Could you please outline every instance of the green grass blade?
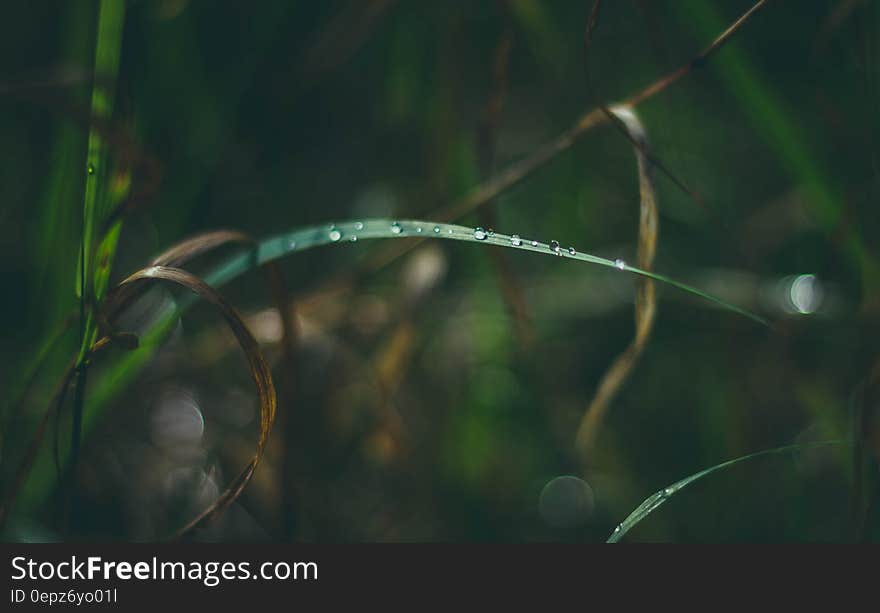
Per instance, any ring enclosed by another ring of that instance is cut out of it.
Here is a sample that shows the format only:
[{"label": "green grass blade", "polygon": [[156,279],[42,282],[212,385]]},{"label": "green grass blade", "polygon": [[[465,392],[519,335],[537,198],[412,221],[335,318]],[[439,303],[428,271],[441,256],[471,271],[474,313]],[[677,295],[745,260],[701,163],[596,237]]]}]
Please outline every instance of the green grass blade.
[{"label": "green grass blade", "polygon": [[[109,156],[106,141],[94,125],[89,132],[87,155],[86,184],[83,205],[83,221],[78,290],[80,299],[83,330],[80,357],[81,361],[94,339],[95,331],[94,319],[87,311],[87,302],[92,295],[98,302],[106,290],[110,268],[119,232],[118,226],[114,228],[105,237],[98,235],[113,205],[109,197],[108,184],[110,180]],[[117,0],[102,0],[99,4],[94,66],[94,80],[91,102],[91,115],[93,119],[111,117],[114,105],[115,82],[118,71],[125,12],[125,3]]]},{"label": "green grass blade", "polygon": [[[417,220],[365,219],[305,227],[264,239],[252,250],[233,255],[207,274],[204,279],[209,285],[218,288],[257,267],[288,255],[327,245],[357,245],[365,240],[399,238],[433,238],[499,246],[608,267],[619,272],[646,276],[712,302],[727,310],[744,316],[763,325],[768,325],[762,317],[691,286],[658,274],[647,272],[618,260],[609,259],[546,242],[459,225]],[[195,302],[195,298],[187,296],[175,306],[170,304],[157,317],[155,326],[140,338],[139,348],[122,355],[104,375],[90,387],[83,418],[83,431],[88,432],[103,408],[123,389],[130,384],[147,363],[160,343],[171,330],[178,317]],[[31,478],[21,494],[22,506],[38,504],[45,499],[52,466],[48,456],[41,457],[35,465]]]},{"label": "green grass blade", "polygon": [[[110,184],[111,178],[108,147],[94,122],[112,117],[125,13],[125,2],[117,0],[101,0],[98,6],[98,15],[90,117],[94,125],[90,127],[87,153],[86,184],[84,198],[78,281],[80,305],[80,347],[74,399],[71,447],[72,484],[75,477],[79,456],[89,351],[97,335],[97,328],[93,306],[99,304],[107,288],[111,266],[121,226],[118,222],[103,236],[102,229],[112,207]],[[67,493],[65,517],[70,509],[73,492],[72,486]]]},{"label": "green grass blade", "polygon": [[823,446],[842,444],[846,441],[836,440],[790,445],[761,451],[724,462],[689,476],[651,495],[643,502],[622,522],[615,529],[606,542],[611,543],[617,543],[634,527],[662,505],[672,496],[694,482],[716,472],[745,461],[771,455],[776,455]]}]

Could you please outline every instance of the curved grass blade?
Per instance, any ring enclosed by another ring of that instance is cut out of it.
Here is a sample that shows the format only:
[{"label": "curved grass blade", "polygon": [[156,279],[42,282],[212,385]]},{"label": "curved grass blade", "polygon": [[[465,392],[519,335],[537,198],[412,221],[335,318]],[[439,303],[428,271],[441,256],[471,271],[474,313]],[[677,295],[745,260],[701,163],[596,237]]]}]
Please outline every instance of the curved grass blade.
[{"label": "curved grass blade", "polygon": [[[311,226],[270,237],[261,241],[253,248],[230,257],[203,277],[204,282],[216,289],[257,267],[271,263],[287,255],[326,245],[356,244],[365,240],[397,238],[432,238],[494,245],[604,266],[617,271],[643,276],[667,284],[766,326],[768,322],[760,316],[693,287],[659,274],[626,264],[621,260],[613,260],[537,240],[459,225],[419,220],[398,220],[379,218]],[[175,321],[194,301],[195,297],[168,306],[159,314],[153,328],[139,339],[139,348],[120,357],[100,380],[93,382],[84,414],[83,428],[86,432],[109,401],[128,385],[148,362],[159,344],[172,329]],[[41,504],[46,498],[46,483],[34,478],[33,490],[23,490],[22,495],[28,505]],[[35,472],[50,470],[50,463],[46,461],[35,467]]]},{"label": "curved grass blade", "polygon": [[[101,129],[96,124],[90,128],[87,155],[87,177],[83,202],[82,239],[80,250],[80,268],[78,272],[78,289],[81,307],[81,344],[79,362],[85,361],[89,348],[95,340],[96,325],[92,314],[86,312],[90,300],[99,301],[105,292],[109,278],[109,272],[120,230],[118,224],[102,237],[99,231],[111,207],[109,160],[107,144]],[[98,20],[94,64],[95,83],[92,90],[91,103],[91,118],[102,119],[112,115],[115,99],[115,79],[118,72],[123,28],[125,19],[125,3],[112,0],[101,0],[98,7]],[[104,83],[100,86],[96,80],[99,75]]]},{"label": "curved grass blade", "polygon": [[692,483],[716,472],[742,462],[766,456],[783,454],[795,451],[809,449],[817,447],[842,444],[847,442],[840,440],[831,440],[810,443],[791,445],[765,450],[730,460],[698,472],[662,489],[650,496],[643,502],[622,522],[615,529],[606,542],[611,543],[617,543],[634,527],[673,496]]},{"label": "curved grass blade", "polygon": [[[199,256],[227,244],[255,245],[257,241],[244,233],[228,230],[218,230],[195,235],[171,247],[153,259],[150,266],[162,266],[179,267]],[[287,290],[282,271],[276,261],[267,264],[266,269],[272,297],[281,314],[283,326],[283,350],[289,359],[292,354],[296,334],[292,313],[288,307]],[[9,492],[0,512],[0,522],[13,505],[23,480],[34,461],[45,434],[53,406],[55,414],[60,414],[65,396],[56,396],[38,426],[26,456],[19,469],[15,487]],[[112,344],[131,349],[138,348],[139,338],[133,334],[116,332],[109,319],[116,313],[107,313],[106,309],[95,313],[100,332],[104,334],[90,349],[89,354],[91,358],[100,350]],[[117,313],[122,311],[142,293],[143,283],[140,287],[132,288],[114,299],[113,310]],[[57,451],[57,435],[56,431],[55,464],[57,473],[61,473],[61,465]],[[76,372],[72,369],[64,375],[63,380],[69,384]]]},{"label": "curved grass blade", "polygon": [[[656,313],[656,292],[653,279],[644,276],[637,285],[634,309],[635,321],[635,336],[623,352],[617,357],[601,379],[594,397],[584,413],[576,435],[576,446],[582,453],[586,453],[594,441],[602,421],[613,399],[634,368],[649,339]],[[656,252],[659,221],[658,216],[656,191],[653,179],[653,164],[649,151],[649,142],[643,125],[631,107],[616,107],[608,110],[625,130],[633,143],[638,170],[640,199],[640,213],[638,231],[638,261],[641,268],[648,271],[652,268]]]},{"label": "curved grass blade", "polygon": [[[257,244],[254,250],[232,256],[203,277],[207,283],[216,288],[230,282],[255,267],[269,263],[290,254],[329,244],[354,243],[370,239],[422,237],[490,244],[590,263],[650,278],[712,302],[725,309],[748,318],[755,322],[765,326],[769,323],[760,316],[693,287],[658,274],[622,262],[567,249],[552,250],[551,244],[514,235],[483,232],[484,237],[479,239],[477,229],[459,225],[415,220],[368,219],[307,227],[265,239]],[[119,389],[127,385],[149,358],[150,351],[135,351],[123,356],[110,376],[95,385],[91,394],[92,402],[99,406],[107,403]],[[143,347],[155,347],[170,330],[178,314],[190,304],[184,301],[179,307],[169,306],[161,313],[155,328],[140,340]]]},{"label": "curved grass blade", "polygon": [[251,460],[240,474],[212,504],[175,533],[175,539],[191,533],[197,528],[227,508],[240,495],[252,476],[262,456],[276,414],[276,394],[269,367],[256,341],[237,312],[218,292],[196,276],[179,268],[160,266],[153,266],[138,271],[121,282],[112,295],[108,297],[109,319],[119,312],[117,305],[125,303],[127,293],[139,290],[138,286],[148,281],[161,281],[173,283],[188,289],[218,309],[238,341],[248,360],[252,378],[256,386],[260,407],[260,431],[255,452]]}]

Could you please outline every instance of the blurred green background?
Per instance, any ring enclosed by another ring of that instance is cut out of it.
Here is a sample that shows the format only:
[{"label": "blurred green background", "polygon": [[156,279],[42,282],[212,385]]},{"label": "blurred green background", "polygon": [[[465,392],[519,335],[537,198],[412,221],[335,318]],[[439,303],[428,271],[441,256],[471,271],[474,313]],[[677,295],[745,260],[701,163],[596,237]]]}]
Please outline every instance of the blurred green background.
[{"label": "blurred green background", "polygon": [[[568,260],[504,250],[509,275],[500,274],[493,246],[429,241],[395,262],[332,292],[327,286],[383,245],[368,242],[313,250],[283,260],[300,331],[294,368],[280,364],[280,320],[259,271],[224,288],[275,366],[282,416],[256,478],[228,512],[198,536],[205,540],[354,541],[602,541],[643,498],[682,477],[734,457],[777,446],[849,437],[854,414],[877,414],[879,394],[861,393],[877,361],[880,285],[878,250],[880,6],[868,0],[771,1],[708,63],[638,108],[659,160],[703,199],[702,205],[658,174],[660,228],[656,269],[768,317],[769,329],[662,285],[653,336],[637,367],[615,400],[586,464],[574,453],[574,431],[606,368],[633,336],[632,277]],[[304,225],[367,217],[424,218],[562,132],[598,102],[620,100],[688,61],[752,4],[746,0],[620,1],[604,3],[590,48],[584,52],[584,33],[592,2],[421,2],[410,0],[249,3],[143,0],[127,4],[113,122],[150,162],[131,174],[131,190],[145,194],[125,219],[111,278],[122,279],[167,246],[202,230],[231,227],[259,237]],[[7,526],[7,539],[160,539],[210,502],[252,454],[259,418],[245,359],[214,311],[201,306],[188,313],[141,374],[92,420],[75,484],[79,511],[67,527],[51,454],[55,428],[63,456],[69,439],[70,415],[51,423],[38,463]],[[0,271],[3,281],[0,387],[5,405],[12,401],[42,343],[78,305],[75,289],[86,169],[87,120],[96,31],[97,2],[5,4],[0,27]],[[851,509],[851,447],[844,445],[755,460],[712,475],[673,498],[630,533],[633,541],[850,541],[858,531]],[[494,228],[634,262],[640,198],[632,146],[617,130],[604,125],[491,203]],[[78,340],[74,330],[51,353],[20,408],[4,409],[2,460],[4,492]],[[127,323],[138,330],[182,294],[158,288],[137,304]],[[96,359],[87,395],[122,351]],[[516,319],[502,288],[511,282],[527,316]],[[495,129],[486,132],[486,104],[501,90]],[[880,536],[876,501],[861,537]],[[493,66],[509,42],[505,80]],[[484,226],[486,218],[472,213],[463,223]],[[219,259],[199,259],[199,272]]]}]

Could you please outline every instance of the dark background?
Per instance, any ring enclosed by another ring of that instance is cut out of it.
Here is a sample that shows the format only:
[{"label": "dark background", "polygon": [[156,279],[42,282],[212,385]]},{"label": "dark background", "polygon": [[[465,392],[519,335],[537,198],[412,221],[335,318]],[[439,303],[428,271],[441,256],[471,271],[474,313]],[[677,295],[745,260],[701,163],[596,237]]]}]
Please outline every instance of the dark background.
[{"label": "dark background", "polygon": [[[768,317],[770,329],[663,286],[652,340],[610,411],[587,465],[573,451],[574,431],[606,367],[633,337],[633,278],[587,264],[503,250],[529,318],[517,323],[505,301],[491,246],[433,241],[340,292],[325,291],[327,280],[353,269],[378,243],[319,249],[283,260],[302,330],[294,369],[276,367],[283,417],[254,480],[232,509],[198,537],[207,540],[403,541],[600,541],[649,494],[705,467],[769,447],[849,437],[853,412],[864,408],[858,387],[876,367],[880,278],[878,272],[878,5],[874,1],[771,1],[708,64],[638,107],[658,158],[704,201],[701,205],[659,174],[660,234],[656,269]],[[171,0],[128,2],[115,119],[162,170],[150,180],[135,176],[150,194],[126,221],[113,270],[117,279],[144,265],[151,255],[195,232],[231,227],[259,237],[300,226],[361,217],[423,218],[561,132],[598,101],[620,100],[691,59],[751,4],[745,1],[606,2],[587,54],[582,40],[592,2],[206,2]],[[257,408],[244,358],[211,309],[190,311],[148,368],[92,418],[75,487],[80,512],[65,528],[52,462],[33,472],[6,530],[10,539],[154,540],[168,533],[209,503],[247,461],[258,429]],[[5,3],[0,26],[0,268],[3,283],[0,387],[10,402],[32,357],[65,314],[73,311],[88,128],[71,109],[88,108],[96,3]],[[680,493],[633,531],[631,538],[654,541],[835,541],[852,539],[850,448],[844,445],[756,460],[716,474]],[[617,130],[602,126],[494,202],[494,228],[633,262],[640,197],[632,147]],[[77,340],[73,333],[52,353],[21,409],[3,418],[3,477],[6,488]],[[222,290],[243,314],[273,364],[278,364],[278,316],[256,271]],[[479,139],[500,40],[511,39],[507,81],[490,164]],[[153,309],[181,295],[155,289],[134,319],[144,325]],[[15,92],[15,83],[53,83],[38,95]],[[563,474],[582,478],[570,492],[553,479]],[[59,423],[62,452],[68,439],[69,417]],[[94,388],[112,355],[89,376]],[[876,510],[867,533],[877,534]],[[475,213],[462,223],[484,223]]]}]

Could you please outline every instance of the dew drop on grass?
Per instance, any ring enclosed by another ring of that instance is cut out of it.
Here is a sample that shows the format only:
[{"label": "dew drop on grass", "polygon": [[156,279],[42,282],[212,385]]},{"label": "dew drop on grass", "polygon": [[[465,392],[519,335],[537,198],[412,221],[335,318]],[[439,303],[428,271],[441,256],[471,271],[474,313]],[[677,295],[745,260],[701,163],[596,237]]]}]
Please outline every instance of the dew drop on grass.
[{"label": "dew drop on grass", "polygon": [[487,231],[487,235],[490,237],[494,235],[495,233],[495,231],[491,228],[490,227]]},{"label": "dew drop on grass", "polygon": [[349,240],[351,242],[356,242],[358,240],[357,237],[358,236],[352,235]]},{"label": "dew drop on grass", "polygon": [[485,230],[480,227],[478,227],[474,229],[473,235],[476,240],[484,240],[487,238],[487,234]]},{"label": "dew drop on grass", "polygon": [[331,241],[336,242],[340,240],[342,236],[341,232],[337,229],[333,229],[329,231],[328,236]]},{"label": "dew drop on grass", "polygon": [[93,164],[89,163],[87,166],[87,174],[89,175],[93,175],[95,172],[95,167]]},{"label": "dew drop on grass", "polygon": [[668,497],[669,496],[673,493],[673,489],[670,487],[668,487],[664,489],[663,492],[664,497]]},{"label": "dew drop on grass", "polygon": [[451,235],[453,234],[453,230],[451,229],[452,228],[448,229],[448,234]]},{"label": "dew drop on grass", "polygon": [[391,224],[391,228],[390,229],[392,234],[398,235],[402,233],[402,228],[398,222],[395,222]]},{"label": "dew drop on grass", "polygon": [[551,240],[549,244],[549,249],[557,255],[561,255],[561,250],[559,242],[555,240]]},{"label": "dew drop on grass", "polygon": [[512,235],[510,240],[512,245],[517,246],[521,245],[522,241],[519,235],[513,234],[515,235]]},{"label": "dew drop on grass", "polygon": [[568,252],[570,255],[575,256],[577,253],[576,249],[573,247],[569,247]]},{"label": "dew drop on grass", "polygon": [[617,258],[614,262],[614,267],[620,270],[625,270],[626,266],[626,264],[624,260]]},{"label": "dew drop on grass", "polygon": [[538,241],[534,240],[531,241],[531,246],[536,247],[538,246]]},{"label": "dew drop on grass", "polygon": [[422,233],[422,229],[421,227],[417,227],[416,230],[417,233]]},{"label": "dew drop on grass", "polygon": [[434,226],[433,231],[435,234],[439,234],[440,232],[441,231],[439,226]]},{"label": "dew drop on grass", "polygon": [[292,250],[296,248],[297,242],[296,244],[296,240],[292,239],[291,238],[288,242],[288,249]]},{"label": "dew drop on grass", "polygon": [[356,222],[354,226],[356,230],[358,230],[359,231],[364,229],[364,224],[361,222]]}]

